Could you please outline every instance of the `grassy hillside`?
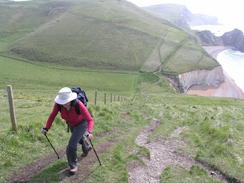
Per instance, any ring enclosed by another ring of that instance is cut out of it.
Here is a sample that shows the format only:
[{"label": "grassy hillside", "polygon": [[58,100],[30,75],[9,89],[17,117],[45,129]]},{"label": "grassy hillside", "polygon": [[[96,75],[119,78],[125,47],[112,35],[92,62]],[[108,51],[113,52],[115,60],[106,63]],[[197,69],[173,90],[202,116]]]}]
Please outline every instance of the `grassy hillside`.
[{"label": "grassy hillside", "polygon": [[0,3],[0,25],[1,23],[0,31],[0,51],[6,51],[10,45],[14,43],[17,40],[34,31],[41,25],[48,22],[56,17],[66,9],[69,7],[69,3],[49,2],[44,4],[37,1],[31,2],[33,1],[27,2],[15,2],[8,1]]},{"label": "grassy hillside", "polygon": [[163,41],[162,41],[156,46],[154,50],[144,64],[142,68],[143,71],[152,72],[156,71],[163,74],[170,74],[174,75],[194,70],[203,69],[211,69],[219,64],[214,59],[210,58],[208,54],[201,48],[197,46],[195,42],[189,37],[178,37],[177,43],[172,41],[175,36],[175,32],[168,32],[165,36]]},{"label": "grassy hillside", "polygon": [[[65,9],[53,18],[48,17],[48,21],[37,28],[30,34],[24,36],[9,47],[12,53],[17,54],[23,57],[36,61],[40,61],[65,65],[82,66],[92,68],[100,68],[126,70],[133,70],[137,71],[141,69],[147,71],[154,71],[160,68],[168,73],[179,73],[196,69],[207,69],[212,68],[218,64],[215,61],[207,56],[203,51],[188,34],[177,28],[165,20],[157,18],[136,7],[125,1],[117,1],[115,0],[101,1],[96,0],[92,1],[85,0],[81,1],[75,1],[68,6],[65,4]],[[39,11],[46,12],[46,8],[50,6],[44,3],[38,3]],[[151,64],[154,53],[160,56],[156,65],[152,67]],[[59,9],[54,6],[59,6],[54,3],[53,9]],[[167,51],[163,52],[154,50],[165,50],[165,46]],[[189,48],[192,52],[185,53]],[[183,55],[185,59],[179,60]],[[187,63],[187,67],[181,67]]]}]

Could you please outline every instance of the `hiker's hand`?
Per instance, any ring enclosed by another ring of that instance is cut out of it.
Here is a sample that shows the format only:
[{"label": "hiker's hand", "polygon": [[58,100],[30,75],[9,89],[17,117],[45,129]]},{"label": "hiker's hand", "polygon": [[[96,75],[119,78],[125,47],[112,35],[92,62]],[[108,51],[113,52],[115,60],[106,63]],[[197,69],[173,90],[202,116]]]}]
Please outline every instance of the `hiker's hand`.
[{"label": "hiker's hand", "polygon": [[45,134],[43,135],[47,134],[48,130],[47,128],[42,128],[41,131],[41,133]]},{"label": "hiker's hand", "polygon": [[92,139],[93,137],[92,133],[88,133],[87,138]]},{"label": "hiker's hand", "polygon": [[90,139],[94,137],[93,136],[92,133],[91,133],[87,131],[84,133],[84,137],[85,136]]}]

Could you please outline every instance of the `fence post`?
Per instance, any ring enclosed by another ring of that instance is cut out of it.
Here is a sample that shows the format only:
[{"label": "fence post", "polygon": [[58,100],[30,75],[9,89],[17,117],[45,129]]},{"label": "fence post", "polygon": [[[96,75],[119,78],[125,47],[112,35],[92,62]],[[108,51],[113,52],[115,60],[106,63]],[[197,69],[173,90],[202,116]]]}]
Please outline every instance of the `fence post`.
[{"label": "fence post", "polygon": [[95,98],[94,105],[98,104],[97,103],[97,90],[95,90]]},{"label": "fence post", "polygon": [[15,111],[13,97],[12,86],[10,85],[8,85],[7,88],[8,97],[9,105],[10,116],[12,125],[12,129],[15,131],[17,131],[17,125]]},{"label": "fence post", "polygon": [[111,92],[110,97],[110,103],[112,103],[112,97],[113,97]]},{"label": "fence post", "polygon": [[107,96],[106,98],[106,93],[104,93],[104,104],[106,104],[106,100]]}]

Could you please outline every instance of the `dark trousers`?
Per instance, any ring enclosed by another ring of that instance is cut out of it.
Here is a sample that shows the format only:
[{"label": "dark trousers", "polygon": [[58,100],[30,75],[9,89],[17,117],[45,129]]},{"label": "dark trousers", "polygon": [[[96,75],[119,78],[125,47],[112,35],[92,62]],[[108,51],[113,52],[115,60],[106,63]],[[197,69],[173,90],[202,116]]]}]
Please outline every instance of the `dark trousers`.
[{"label": "dark trousers", "polygon": [[70,126],[71,134],[71,138],[70,136],[69,142],[66,149],[66,153],[68,162],[68,165],[72,168],[76,166],[77,158],[77,146],[79,142],[80,144],[81,142],[83,151],[84,151],[84,148],[88,148],[89,144],[87,142],[84,138],[84,136],[83,136],[87,129],[87,123],[86,121],[82,121],[82,122],[74,126]]}]

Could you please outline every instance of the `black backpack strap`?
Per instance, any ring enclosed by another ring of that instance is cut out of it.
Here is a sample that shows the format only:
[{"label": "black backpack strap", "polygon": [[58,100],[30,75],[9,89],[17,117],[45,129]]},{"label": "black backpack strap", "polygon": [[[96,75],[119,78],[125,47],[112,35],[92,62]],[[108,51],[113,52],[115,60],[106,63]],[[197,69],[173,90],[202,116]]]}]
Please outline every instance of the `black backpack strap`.
[{"label": "black backpack strap", "polygon": [[[71,106],[74,106],[75,108],[75,110],[77,114],[81,114],[79,103],[78,102],[76,98],[75,100],[71,101]],[[62,105],[59,105],[58,103],[58,111],[61,112]]]},{"label": "black backpack strap", "polygon": [[[68,122],[66,120],[67,127],[67,131],[69,134],[70,128]],[[61,114],[61,111],[62,105],[58,104],[58,110]]]},{"label": "black backpack strap", "polygon": [[62,105],[58,104],[57,103],[58,107],[58,112],[61,112],[61,109]]},{"label": "black backpack strap", "polygon": [[70,127],[67,121],[66,120],[67,127],[67,131],[69,134],[70,128]]},{"label": "black backpack strap", "polygon": [[78,102],[77,99],[75,101],[74,99],[71,103],[71,105],[75,107],[75,110],[77,114],[81,114],[80,107]]}]

